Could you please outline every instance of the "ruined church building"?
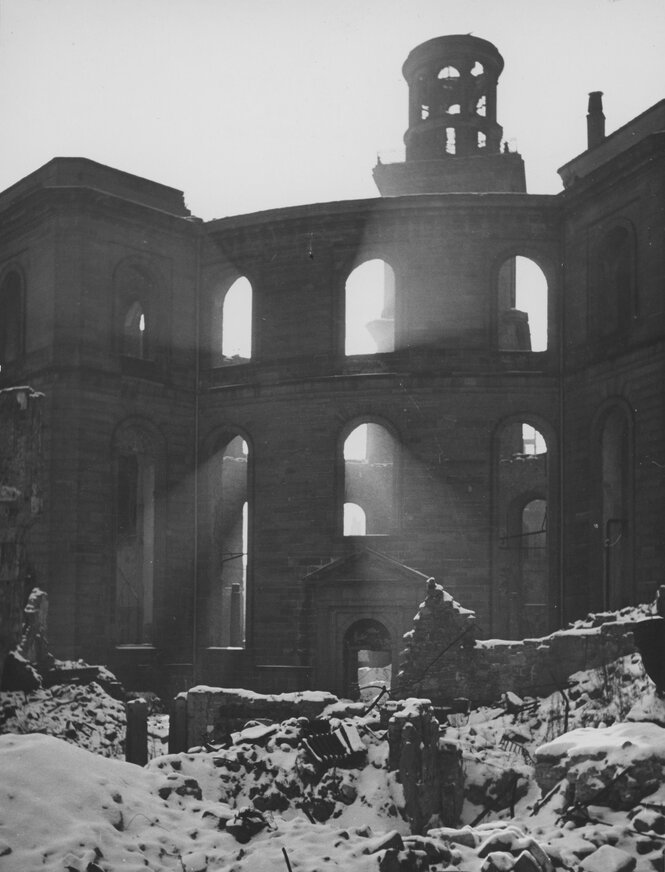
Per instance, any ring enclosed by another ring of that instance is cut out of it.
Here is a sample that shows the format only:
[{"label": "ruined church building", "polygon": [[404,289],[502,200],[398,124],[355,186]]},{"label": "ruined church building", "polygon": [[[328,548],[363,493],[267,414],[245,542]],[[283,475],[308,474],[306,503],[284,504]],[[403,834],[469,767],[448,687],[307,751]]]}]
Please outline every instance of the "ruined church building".
[{"label": "ruined church building", "polygon": [[357,691],[358,665],[395,665],[430,575],[475,613],[485,637],[540,636],[587,612],[649,600],[664,580],[665,99],[607,136],[599,91],[589,97],[588,148],[559,170],[564,189],[557,195],[527,195],[522,157],[505,146],[497,114],[497,84],[504,62],[494,45],[474,36],[433,38],[412,50],[402,67],[409,93],[405,161],[375,166],[379,198],[297,206],[204,222],[188,213],[182,192],[82,158],[56,158],[0,194],[0,387],[28,385],[41,394],[43,476],[33,488],[34,518],[26,538],[32,580],[50,592],[49,642],[57,657],[107,663],[130,687],[180,690],[196,682],[271,691],[320,688],[346,695]]}]

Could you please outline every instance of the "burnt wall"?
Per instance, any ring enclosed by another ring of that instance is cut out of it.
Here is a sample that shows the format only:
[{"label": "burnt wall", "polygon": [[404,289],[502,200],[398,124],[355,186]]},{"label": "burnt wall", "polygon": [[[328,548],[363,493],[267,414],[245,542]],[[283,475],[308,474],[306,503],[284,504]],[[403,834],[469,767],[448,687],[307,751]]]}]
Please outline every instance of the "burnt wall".
[{"label": "burnt wall", "polygon": [[[108,663],[128,687],[159,688],[165,663],[176,677],[169,689],[179,689],[191,681],[192,596],[182,579],[193,575],[193,526],[191,508],[194,499],[197,246],[197,225],[160,210],[81,187],[51,189],[41,186],[7,208],[3,242],[11,269],[21,272],[25,305],[25,354],[2,369],[2,378],[28,382],[43,393],[44,434],[43,519],[31,534],[30,551],[37,583],[50,594],[49,640],[56,656]],[[119,647],[115,623],[115,544],[117,513],[117,433],[130,425],[145,433],[155,462],[154,609],[152,644]],[[145,313],[145,355],[130,355],[123,343],[128,308],[134,298],[140,299]]]},{"label": "burnt wall", "polygon": [[20,638],[25,601],[33,579],[30,561],[30,540],[39,523],[42,505],[43,471],[42,441],[43,431],[42,406],[43,396],[28,387],[22,387],[0,389],[0,679],[5,656],[18,642]]},{"label": "burnt wall", "polygon": [[[564,296],[564,407],[563,438],[566,449],[563,468],[566,600],[564,617],[571,619],[595,607],[621,607],[628,602],[650,601],[661,582],[665,555],[661,532],[665,505],[663,482],[663,434],[665,422],[662,381],[665,370],[664,317],[662,282],[665,267],[663,198],[665,194],[663,167],[663,137],[659,133],[640,142],[587,177],[574,183],[563,195],[566,266]],[[621,519],[608,525],[608,511],[603,512],[603,434],[612,415],[622,415],[625,431],[623,492],[612,514]],[[613,567],[620,563],[623,582],[620,586],[612,582]]]}]

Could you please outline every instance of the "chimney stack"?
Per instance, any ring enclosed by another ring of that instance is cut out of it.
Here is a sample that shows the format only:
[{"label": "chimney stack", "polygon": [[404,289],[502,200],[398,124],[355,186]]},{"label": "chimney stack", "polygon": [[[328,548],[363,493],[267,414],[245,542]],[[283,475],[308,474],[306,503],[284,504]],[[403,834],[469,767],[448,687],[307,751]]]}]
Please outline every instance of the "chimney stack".
[{"label": "chimney stack", "polygon": [[601,143],[605,137],[605,119],[602,101],[603,92],[599,91],[589,92],[587,123],[587,145],[588,149],[593,148]]}]

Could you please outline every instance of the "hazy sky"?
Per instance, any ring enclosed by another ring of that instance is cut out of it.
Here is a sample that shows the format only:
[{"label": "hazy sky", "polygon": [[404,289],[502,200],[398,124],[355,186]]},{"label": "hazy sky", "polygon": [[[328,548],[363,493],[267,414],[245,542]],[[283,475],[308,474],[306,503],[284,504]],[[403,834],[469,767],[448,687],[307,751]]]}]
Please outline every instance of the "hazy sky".
[{"label": "hazy sky", "polygon": [[287,205],[376,195],[371,175],[377,153],[400,149],[407,122],[407,89],[400,66],[413,46],[437,35],[470,32],[493,42],[506,60],[499,83],[498,116],[506,137],[525,157],[529,191],[551,193],[561,189],[555,169],[585,148],[587,92],[603,90],[608,133],[665,96],[665,0],[15,0],[0,0],[0,117],[4,126],[0,151],[0,190],[57,156],[83,156],[183,189],[190,209],[204,219]]}]

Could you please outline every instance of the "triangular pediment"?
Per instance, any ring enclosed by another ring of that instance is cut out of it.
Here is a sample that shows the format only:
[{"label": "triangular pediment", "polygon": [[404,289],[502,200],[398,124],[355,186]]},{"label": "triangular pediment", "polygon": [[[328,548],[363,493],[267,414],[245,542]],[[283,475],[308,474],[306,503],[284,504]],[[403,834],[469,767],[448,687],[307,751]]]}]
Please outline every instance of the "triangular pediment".
[{"label": "triangular pediment", "polygon": [[424,590],[429,576],[403,564],[396,560],[381,553],[368,548],[362,548],[350,555],[337,559],[310,573],[304,578],[305,582],[316,584],[326,583],[333,584],[351,582],[365,582],[400,583],[408,582],[422,585]]}]

